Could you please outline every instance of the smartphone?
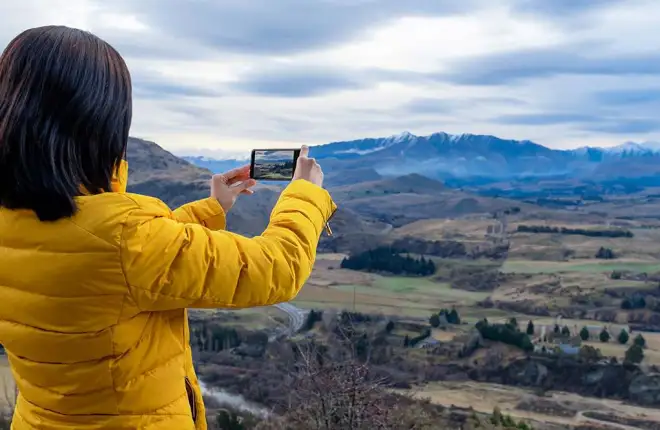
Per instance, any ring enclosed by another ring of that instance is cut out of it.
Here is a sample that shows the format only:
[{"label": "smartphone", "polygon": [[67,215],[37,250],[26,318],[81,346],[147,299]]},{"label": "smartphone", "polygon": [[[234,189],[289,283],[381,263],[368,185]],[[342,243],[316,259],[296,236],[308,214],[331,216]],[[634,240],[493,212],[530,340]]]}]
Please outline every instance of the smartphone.
[{"label": "smartphone", "polygon": [[250,178],[263,181],[288,181],[292,180],[298,158],[300,154],[300,149],[273,149],[265,150],[258,149],[251,151]]}]

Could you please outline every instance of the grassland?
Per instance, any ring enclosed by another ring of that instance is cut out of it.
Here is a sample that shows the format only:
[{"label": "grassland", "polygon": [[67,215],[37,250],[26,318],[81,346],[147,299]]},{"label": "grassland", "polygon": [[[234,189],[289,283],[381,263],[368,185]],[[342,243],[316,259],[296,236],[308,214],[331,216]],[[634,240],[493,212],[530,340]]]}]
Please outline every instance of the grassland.
[{"label": "grassland", "polygon": [[[466,408],[470,408],[483,413],[491,413],[496,406],[500,408],[503,413],[519,419],[562,425],[568,428],[581,424],[595,423],[582,415],[586,411],[598,411],[602,413],[610,413],[622,417],[660,422],[660,410],[656,410],[629,405],[619,401],[603,399],[586,398],[575,394],[560,392],[549,393],[543,400],[545,405],[539,405],[537,396],[533,393],[521,388],[485,383],[471,382],[443,382],[431,383],[411,391],[400,390],[401,393],[406,393],[418,398],[425,398],[436,404],[440,404],[448,407],[452,405]],[[547,410],[547,405],[552,405],[565,412],[560,415]],[[522,404],[532,405],[525,408],[521,408]]]},{"label": "grassland", "polygon": [[364,312],[373,312],[392,315],[426,318],[443,307],[471,307],[478,301],[488,297],[488,293],[452,289],[448,283],[434,281],[428,278],[391,277],[375,274],[355,272],[338,268],[340,257],[335,254],[328,255],[320,255],[311,278],[294,302],[301,307],[328,309],[354,309]]}]

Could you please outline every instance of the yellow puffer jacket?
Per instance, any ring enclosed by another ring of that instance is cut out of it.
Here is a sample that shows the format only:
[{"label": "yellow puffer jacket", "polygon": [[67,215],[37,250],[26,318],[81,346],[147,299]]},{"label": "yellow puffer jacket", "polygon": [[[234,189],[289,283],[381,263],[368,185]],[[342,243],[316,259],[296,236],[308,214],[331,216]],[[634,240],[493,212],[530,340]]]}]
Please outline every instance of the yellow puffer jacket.
[{"label": "yellow puffer jacket", "polygon": [[186,308],[240,308],[273,304],[294,298],[312,271],[319,235],[336,208],[327,192],[307,181],[295,181],[286,188],[272,212],[269,226],[261,236],[250,239],[224,231],[225,215],[217,200],[210,198],[192,203],[172,211],[160,200],[125,192],[127,168],[123,164],[115,192],[79,197],[79,211],[74,217],[51,223],[39,221],[31,211],[0,209],[0,343],[4,344],[19,391],[12,429],[18,430],[125,429],[175,430],[206,429],[205,411],[192,363]]}]

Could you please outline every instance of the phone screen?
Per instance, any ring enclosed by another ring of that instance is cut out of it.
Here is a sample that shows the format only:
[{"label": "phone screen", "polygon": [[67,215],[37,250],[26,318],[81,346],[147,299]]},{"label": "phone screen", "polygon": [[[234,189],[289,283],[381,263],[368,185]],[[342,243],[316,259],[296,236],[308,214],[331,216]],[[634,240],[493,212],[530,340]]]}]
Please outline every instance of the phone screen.
[{"label": "phone screen", "polygon": [[253,150],[251,159],[250,174],[251,178],[257,180],[290,181],[293,177],[295,167],[300,150],[288,149],[279,149],[277,150]]}]

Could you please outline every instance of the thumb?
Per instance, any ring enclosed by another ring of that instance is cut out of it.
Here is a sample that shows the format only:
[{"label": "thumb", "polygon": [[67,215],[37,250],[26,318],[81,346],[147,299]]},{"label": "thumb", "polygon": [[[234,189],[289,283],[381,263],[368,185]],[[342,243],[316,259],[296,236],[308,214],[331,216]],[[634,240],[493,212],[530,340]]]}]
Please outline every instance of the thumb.
[{"label": "thumb", "polygon": [[252,179],[249,179],[249,180],[238,183],[230,188],[235,195],[238,195],[242,193],[247,190],[248,190],[256,185],[256,181]]},{"label": "thumb", "polygon": [[307,158],[309,154],[309,147],[305,145],[304,144],[301,148],[300,154],[299,157],[303,157]]}]

